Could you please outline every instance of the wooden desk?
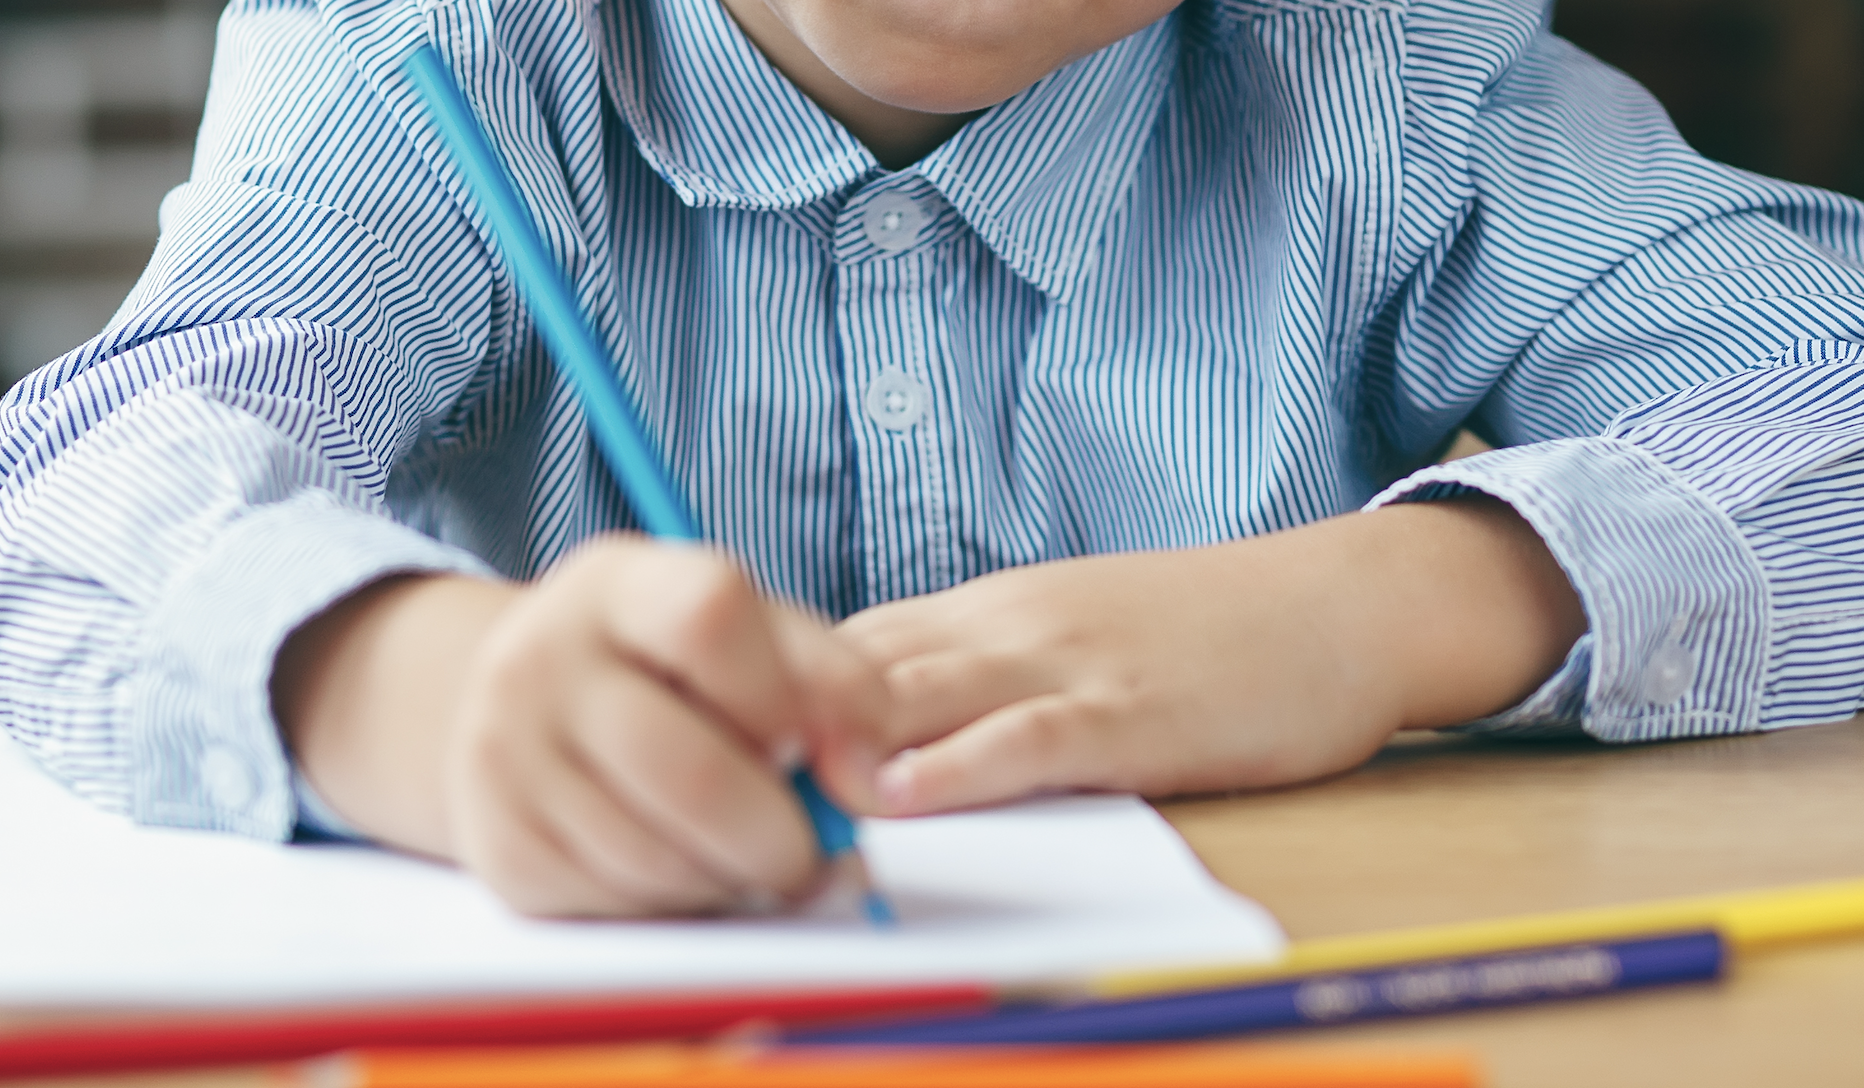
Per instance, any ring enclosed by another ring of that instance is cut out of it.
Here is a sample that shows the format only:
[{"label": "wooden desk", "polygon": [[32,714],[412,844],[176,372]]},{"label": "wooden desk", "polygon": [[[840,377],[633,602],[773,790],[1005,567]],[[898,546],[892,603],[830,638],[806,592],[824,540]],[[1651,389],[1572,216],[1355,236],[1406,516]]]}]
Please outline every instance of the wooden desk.
[{"label": "wooden desk", "polygon": [[[1846,723],[1759,736],[1615,748],[1584,742],[1522,744],[1439,737],[1403,739],[1358,772],[1316,785],[1271,793],[1165,804],[1163,810],[1219,878],[1269,907],[1294,939],[1864,875],[1864,720],[1863,716]],[[1484,1055],[1495,1088],[1840,1086],[1864,1085],[1864,940],[1773,953],[1739,963],[1724,984],[1327,1031],[1328,1040],[1466,1046]]]},{"label": "wooden desk", "polygon": [[[1582,743],[1503,743],[1440,737],[1404,738],[1361,770],[1324,783],[1271,793],[1168,803],[1161,807],[1219,878],[1266,904],[1296,938],[1864,875],[1864,721],[1863,717],[1843,724],[1761,736],[1618,748]],[[1306,1039],[1469,1047],[1484,1056],[1494,1088],[1846,1086],[1864,1085],[1864,940],[1773,953],[1738,964],[1724,984],[1308,1033]],[[259,1088],[265,1080],[252,1071],[38,1082],[63,1088]]]}]

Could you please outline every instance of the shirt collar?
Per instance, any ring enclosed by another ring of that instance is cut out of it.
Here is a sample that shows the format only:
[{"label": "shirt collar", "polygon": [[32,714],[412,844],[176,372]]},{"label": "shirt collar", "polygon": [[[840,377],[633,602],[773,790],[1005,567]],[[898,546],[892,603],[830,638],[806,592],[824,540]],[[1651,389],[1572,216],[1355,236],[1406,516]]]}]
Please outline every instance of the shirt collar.
[{"label": "shirt collar", "polygon": [[1178,50],[1175,15],[1061,69],[972,121],[915,167],[940,190],[992,250],[1016,272],[1057,301],[1066,301],[1091,266],[1107,221],[1127,195],[1173,74]]},{"label": "shirt collar", "polygon": [[742,33],[717,0],[613,0],[601,4],[608,46],[603,51],[606,81],[615,105],[648,162],[688,205],[772,209],[800,207],[839,191],[877,167],[874,159],[860,143],[777,72]]},{"label": "shirt collar", "polygon": [[[770,210],[793,209],[844,193],[881,170],[865,147],[771,66],[715,0],[619,0],[601,5],[609,48],[604,50],[610,93],[648,163],[690,205]],[[1092,263],[1100,234],[1128,189],[1169,84],[1177,53],[1176,17],[1171,17],[1054,73],[974,120],[908,172],[917,172],[940,191],[992,251],[1022,277],[1058,301],[1066,301]]]}]

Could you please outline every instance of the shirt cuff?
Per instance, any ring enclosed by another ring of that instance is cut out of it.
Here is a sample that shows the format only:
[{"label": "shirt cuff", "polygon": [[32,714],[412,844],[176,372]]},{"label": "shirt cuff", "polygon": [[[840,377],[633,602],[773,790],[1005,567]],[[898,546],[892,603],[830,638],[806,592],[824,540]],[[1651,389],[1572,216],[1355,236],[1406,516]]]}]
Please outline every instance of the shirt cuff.
[{"label": "shirt cuff", "polygon": [[1602,741],[1621,742],[1753,731],[1760,723],[1771,618],[1768,579],[1732,519],[1659,460],[1629,442],[1612,438],[1576,438],[1498,450],[1421,470],[1373,498],[1366,510],[1401,501],[1431,501],[1479,491],[1509,504],[1536,530],[1578,591],[1590,625],[1560,670],[1523,703],[1463,728],[1489,732],[1536,733],[1571,731],[1577,726]]},{"label": "shirt cuff", "polygon": [[140,823],[225,831],[278,841],[291,837],[298,818],[290,765],[271,710],[269,687],[275,656],[288,634],[345,596],[388,575],[415,572],[495,576],[482,561],[386,518],[343,505],[327,492],[309,491],[242,516],[221,533],[192,567],[175,578],[151,614],[132,683],[124,685],[133,759],[132,814]]}]

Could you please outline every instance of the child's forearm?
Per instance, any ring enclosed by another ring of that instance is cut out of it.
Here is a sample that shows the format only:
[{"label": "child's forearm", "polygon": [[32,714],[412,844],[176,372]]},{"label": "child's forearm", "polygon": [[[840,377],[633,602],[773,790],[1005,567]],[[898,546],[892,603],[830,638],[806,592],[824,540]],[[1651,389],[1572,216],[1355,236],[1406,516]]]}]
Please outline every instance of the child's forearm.
[{"label": "child's forearm", "polygon": [[363,589],[304,626],[287,641],[277,660],[272,687],[274,711],[296,762],[323,799],[356,828],[383,843],[440,857],[456,857],[446,821],[442,771],[448,732],[457,717],[456,700],[481,640],[520,590],[515,586],[455,576],[392,578]]}]

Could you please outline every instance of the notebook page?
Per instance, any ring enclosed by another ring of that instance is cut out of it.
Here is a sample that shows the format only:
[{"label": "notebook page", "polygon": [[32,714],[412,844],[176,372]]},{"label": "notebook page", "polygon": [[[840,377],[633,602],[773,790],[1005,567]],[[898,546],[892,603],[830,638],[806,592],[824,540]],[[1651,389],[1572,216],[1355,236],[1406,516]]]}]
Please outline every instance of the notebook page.
[{"label": "notebook page", "polygon": [[942,981],[1035,982],[1120,967],[1271,958],[1285,941],[1269,913],[1214,881],[1163,818],[1131,796],[1065,797],[952,816],[862,823],[864,849],[878,885],[891,897],[903,920],[895,930],[875,930],[833,896],[799,917],[662,922],[550,922],[519,918],[470,878],[443,866],[366,848],[266,844],[213,833],[138,828],[89,807],[43,775],[12,743],[0,737],[0,1005],[94,1004],[215,1005],[492,994],[642,991]]}]

